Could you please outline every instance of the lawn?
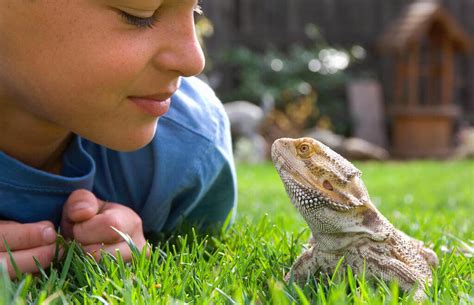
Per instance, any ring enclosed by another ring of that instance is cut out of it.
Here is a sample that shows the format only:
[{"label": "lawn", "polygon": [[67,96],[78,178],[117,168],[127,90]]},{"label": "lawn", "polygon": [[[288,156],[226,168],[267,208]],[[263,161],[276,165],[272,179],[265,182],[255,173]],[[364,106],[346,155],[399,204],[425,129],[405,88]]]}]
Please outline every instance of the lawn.
[{"label": "lawn", "polygon": [[[412,304],[410,295],[399,292],[396,284],[367,279],[363,275],[353,276],[350,270],[332,275],[318,275],[303,287],[285,284],[282,279],[310,235],[303,220],[289,202],[276,172],[270,164],[254,166],[238,166],[239,186],[239,207],[235,223],[231,228],[212,237],[204,237],[191,234],[173,237],[171,241],[161,243],[148,258],[137,254],[131,265],[107,255],[99,265],[85,255],[74,245],[69,246],[66,259],[37,277],[24,276],[13,283],[3,274],[0,278],[0,304],[157,304],[374,304]],[[432,287],[428,291],[429,298],[425,304],[474,304],[474,216],[474,161],[437,162],[433,161],[418,162],[358,163],[372,199],[379,209],[394,225],[407,233],[432,245],[440,258],[440,267],[435,270]]]}]

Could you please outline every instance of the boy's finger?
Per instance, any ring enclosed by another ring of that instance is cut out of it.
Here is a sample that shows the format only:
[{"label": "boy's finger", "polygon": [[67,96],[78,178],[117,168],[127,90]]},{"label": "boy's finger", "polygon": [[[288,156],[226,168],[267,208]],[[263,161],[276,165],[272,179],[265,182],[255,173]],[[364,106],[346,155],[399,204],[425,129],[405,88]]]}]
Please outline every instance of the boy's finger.
[{"label": "boy's finger", "polygon": [[83,245],[87,245],[103,243],[110,244],[116,243],[122,240],[121,236],[110,227],[113,227],[122,232],[129,234],[136,231],[140,227],[141,229],[141,222],[137,214],[127,213],[127,210],[116,210],[114,211],[107,211],[101,214],[97,215],[93,218],[87,221],[75,225],[73,229],[74,238]]},{"label": "boy's finger", "polygon": [[12,251],[30,249],[55,243],[56,239],[56,232],[52,223],[48,221],[41,221],[43,222],[23,224],[13,222],[7,223],[0,223],[0,252],[6,252],[6,247],[5,242]]},{"label": "boy's finger", "polygon": [[74,223],[86,221],[96,215],[101,209],[104,204],[102,200],[97,199],[93,193],[89,191],[84,189],[80,189],[75,191],[71,193],[63,208],[63,220]]},{"label": "boy's finger", "polygon": [[[11,252],[16,264],[22,273],[35,273],[39,271],[33,258],[34,257],[38,260],[40,264],[43,268],[47,268],[51,263],[54,257],[55,253],[55,244],[50,244],[52,245],[48,245],[26,250],[15,251]],[[8,253],[2,252],[4,253],[0,253],[0,261],[4,259],[7,263],[7,267],[10,278],[15,278],[15,272],[11,265],[10,258]]]}]

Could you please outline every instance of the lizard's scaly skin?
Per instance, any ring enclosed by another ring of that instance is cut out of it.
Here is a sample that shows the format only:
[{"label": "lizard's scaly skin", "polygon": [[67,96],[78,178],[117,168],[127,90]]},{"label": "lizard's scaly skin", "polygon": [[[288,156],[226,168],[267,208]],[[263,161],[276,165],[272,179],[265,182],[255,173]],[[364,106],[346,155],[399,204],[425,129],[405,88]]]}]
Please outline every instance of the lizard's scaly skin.
[{"label": "lizard's scaly skin", "polygon": [[272,146],[272,159],[288,194],[293,204],[299,211],[311,229],[312,234],[309,247],[295,261],[290,272],[286,277],[287,281],[292,274],[296,282],[302,282],[317,271],[332,273],[340,260],[344,256],[343,264],[350,266],[355,273],[363,272],[364,266],[368,275],[376,276],[388,281],[394,280],[398,282],[401,288],[406,291],[416,287],[414,298],[418,300],[425,298],[424,285],[431,282],[431,267],[437,266],[438,258],[432,250],[424,247],[422,242],[412,238],[395,228],[373,205],[361,177],[361,172],[347,160],[320,142],[311,138],[292,139],[282,138],[275,141]]}]

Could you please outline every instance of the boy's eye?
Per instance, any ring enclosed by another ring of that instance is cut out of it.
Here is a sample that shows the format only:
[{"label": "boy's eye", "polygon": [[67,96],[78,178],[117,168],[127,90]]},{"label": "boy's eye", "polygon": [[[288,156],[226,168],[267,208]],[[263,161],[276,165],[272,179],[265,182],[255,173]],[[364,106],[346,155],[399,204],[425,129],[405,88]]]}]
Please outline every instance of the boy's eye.
[{"label": "boy's eye", "polygon": [[[132,15],[124,11],[120,10],[119,11],[120,15],[122,16],[127,23],[135,26],[140,28],[144,28],[147,27],[152,28],[158,20],[156,10],[155,12],[152,16],[148,17],[140,17]],[[201,14],[203,13],[201,8],[200,5],[195,5],[193,9],[193,12],[197,14]]]},{"label": "boy's eye", "polygon": [[147,27],[152,28],[155,24],[157,21],[156,11],[151,17],[142,18],[144,17],[139,17],[132,15],[120,10],[119,12],[120,14],[128,24],[130,24],[140,28],[144,28]]}]

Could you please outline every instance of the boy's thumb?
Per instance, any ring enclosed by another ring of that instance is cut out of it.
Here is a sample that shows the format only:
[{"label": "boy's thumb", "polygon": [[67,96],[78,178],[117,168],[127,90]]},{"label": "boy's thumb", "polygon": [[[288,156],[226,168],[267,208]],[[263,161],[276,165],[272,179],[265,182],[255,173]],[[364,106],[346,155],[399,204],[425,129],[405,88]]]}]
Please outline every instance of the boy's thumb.
[{"label": "boy's thumb", "polygon": [[64,205],[63,210],[61,222],[61,232],[65,237],[69,238],[73,238],[72,228],[74,224],[86,221],[90,219],[99,213],[105,203],[101,200],[95,197],[93,193],[87,190],[82,189],[72,192]]}]

